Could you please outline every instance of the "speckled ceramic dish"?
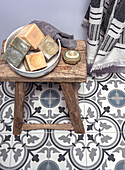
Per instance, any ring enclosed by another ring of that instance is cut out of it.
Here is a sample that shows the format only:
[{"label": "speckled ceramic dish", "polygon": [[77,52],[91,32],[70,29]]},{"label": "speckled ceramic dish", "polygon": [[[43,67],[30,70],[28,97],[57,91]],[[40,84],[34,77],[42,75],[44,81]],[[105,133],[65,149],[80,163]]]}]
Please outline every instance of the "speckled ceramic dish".
[{"label": "speckled ceramic dish", "polygon": [[[59,39],[58,42],[59,50],[58,52],[51,60],[47,62],[47,67],[43,69],[36,71],[30,72],[32,71],[26,71],[26,70],[24,66],[23,61],[18,68],[14,67],[13,65],[9,63],[10,67],[17,73],[25,77],[35,78],[43,76],[47,74],[53,70],[55,68],[59,61],[60,57],[61,49],[61,44]],[[23,27],[20,27],[10,34],[5,43],[4,49],[4,53],[5,52],[10,43],[21,29]]]}]

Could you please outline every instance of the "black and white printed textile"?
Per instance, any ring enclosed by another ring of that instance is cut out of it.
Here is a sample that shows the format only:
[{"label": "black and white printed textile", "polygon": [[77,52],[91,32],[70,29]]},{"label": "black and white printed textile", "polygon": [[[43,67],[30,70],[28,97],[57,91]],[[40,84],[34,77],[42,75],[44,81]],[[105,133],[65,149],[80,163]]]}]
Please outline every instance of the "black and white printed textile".
[{"label": "black and white printed textile", "polygon": [[123,71],[125,72],[125,36],[125,0],[91,0],[90,4],[84,19],[83,22],[83,26],[87,26],[88,30],[87,47],[87,58],[88,66],[90,66],[91,67],[90,72],[98,72],[96,71],[103,72],[112,72]]}]

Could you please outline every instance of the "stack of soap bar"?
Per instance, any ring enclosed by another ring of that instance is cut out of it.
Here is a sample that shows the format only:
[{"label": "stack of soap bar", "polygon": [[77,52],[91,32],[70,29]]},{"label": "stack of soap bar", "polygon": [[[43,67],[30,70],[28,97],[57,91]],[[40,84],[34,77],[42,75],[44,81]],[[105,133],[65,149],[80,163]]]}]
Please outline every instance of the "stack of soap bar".
[{"label": "stack of soap bar", "polygon": [[21,30],[17,35],[19,37],[23,39],[29,43],[34,49],[37,49],[38,46],[45,36],[44,35],[41,31],[36,24],[31,24],[24,26]]},{"label": "stack of soap bar", "polygon": [[13,66],[18,67],[26,54],[29,50],[30,49],[30,45],[25,41],[24,40],[17,37],[11,42],[11,43],[4,54],[3,55],[2,57],[9,63],[11,63]]},{"label": "stack of soap bar", "polygon": [[57,44],[54,40],[54,39],[51,38],[51,36],[47,35],[42,41],[38,47],[38,48],[41,52],[42,50],[47,60],[49,60],[58,52],[59,48]]},{"label": "stack of soap bar", "polygon": [[26,71],[30,71],[28,64],[25,58],[23,62],[23,63]]},{"label": "stack of soap bar", "polygon": [[33,71],[47,67],[47,66],[44,55],[42,51],[39,52],[31,54],[25,56],[25,58],[27,62],[28,66],[31,72],[32,71]]},{"label": "stack of soap bar", "polygon": [[17,37],[9,44],[14,47],[25,55],[26,55],[26,54],[29,50],[31,46],[31,45],[24,40],[18,37]]}]

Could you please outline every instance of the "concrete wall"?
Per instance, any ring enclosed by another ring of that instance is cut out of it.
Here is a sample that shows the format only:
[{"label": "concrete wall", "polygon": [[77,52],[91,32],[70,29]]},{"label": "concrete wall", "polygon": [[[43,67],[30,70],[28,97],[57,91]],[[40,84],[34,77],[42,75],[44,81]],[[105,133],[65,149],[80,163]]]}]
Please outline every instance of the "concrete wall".
[{"label": "concrete wall", "polygon": [[7,38],[9,34],[19,27],[27,24],[31,21],[35,19],[36,20],[40,20],[45,21],[50,23],[60,30],[67,33],[72,34],[73,34],[75,39],[82,39],[80,40],[86,39],[86,29],[81,26],[82,21],[88,7],[90,0],[0,0],[0,48],[1,50],[1,45],[3,40]]}]

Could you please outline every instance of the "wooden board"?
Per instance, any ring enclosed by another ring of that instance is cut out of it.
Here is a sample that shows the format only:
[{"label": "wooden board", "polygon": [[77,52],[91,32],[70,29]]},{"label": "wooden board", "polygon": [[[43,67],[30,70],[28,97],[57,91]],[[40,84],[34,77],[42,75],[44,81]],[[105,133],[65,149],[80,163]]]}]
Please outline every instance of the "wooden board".
[{"label": "wooden board", "polygon": [[[86,56],[86,45],[85,41],[79,40],[77,42],[77,46],[75,50],[77,50],[80,52],[81,58],[80,62],[79,63],[75,65],[71,65],[67,64],[64,62],[62,57],[65,51],[69,49],[65,48],[62,48],[60,60],[58,64],[54,70],[52,72],[47,75],[43,76],[39,78],[27,78],[19,75],[12,70],[6,61],[1,58],[3,57],[0,57],[0,81],[6,81],[23,82],[84,82],[86,81],[87,73]],[[2,52],[1,50],[1,55],[3,54],[3,50],[5,41],[3,41]]]},{"label": "wooden board", "polygon": [[16,82],[15,85],[15,98],[14,113],[14,119],[13,130],[13,134],[15,135],[19,135],[21,133],[22,129],[23,121],[24,105],[25,97],[25,93],[26,83],[20,83]]},{"label": "wooden board", "polygon": [[22,129],[23,130],[31,130],[42,129],[46,129],[61,130],[74,130],[74,127],[70,124],[23,124]]},{"label": "wooden board", "polygon": [[81,117],[78,104],[78,97],[75,91],[79,91],[76,88],[76,86],[74,90],[73,86],[74,87],[74,85],[71,84],[73,83],[61,83],[61,87],[63,92],[64,97],[68,110],[71,121],[74,128],[74,130],[76,133],[80,133],[84,134],[85,132],[81,118]]}]

